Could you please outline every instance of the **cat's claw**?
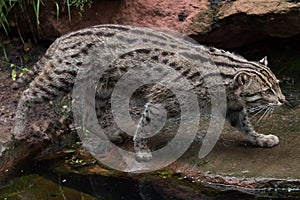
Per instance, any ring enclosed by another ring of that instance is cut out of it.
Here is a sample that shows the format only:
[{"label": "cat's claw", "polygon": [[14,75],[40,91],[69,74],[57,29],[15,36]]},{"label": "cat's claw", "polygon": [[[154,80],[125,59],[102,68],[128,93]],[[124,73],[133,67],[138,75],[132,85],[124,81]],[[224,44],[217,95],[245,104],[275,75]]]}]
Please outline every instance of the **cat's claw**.
[{"label": "cat's claw", "polygon": [[145,148],[144,150],[136,152],[135,157],[138,162],[147,162],[151,160],[152,158],[152,154],[150,150],[148,149],[146,150]]},{"label": "cat's claw", "polygon": [[125,135],[124,134],[122,131],[119,130],[117,131],[112,134],[108,135],[109,140],[112,142],[117,143],[119,144],[124,142]]},{"label": "cat's claw", "polygon": [[261,147],[273,147],[279,144],[279,138],[277,136],[273,135],[272,134],[268,135],[259,134],[256,138],[257,145]]}]

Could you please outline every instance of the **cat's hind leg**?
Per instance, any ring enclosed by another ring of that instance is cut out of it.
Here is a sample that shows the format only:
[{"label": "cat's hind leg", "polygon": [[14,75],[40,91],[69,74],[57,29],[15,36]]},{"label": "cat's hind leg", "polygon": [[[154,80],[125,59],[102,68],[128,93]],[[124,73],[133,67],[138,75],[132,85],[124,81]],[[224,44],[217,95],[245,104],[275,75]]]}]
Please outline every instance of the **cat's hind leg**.
[{"label": "cat's hind leg", "polygon": [[153,136],[160,131],[163,127],[167,117],[166,112],[163,108],[161,104],[158,104],[146,103],[144,111],[140,119],[133,139],[134,143],[134,147],[136,154],[136,160],[140,162],[142,161],[146,162],[150,160],[152,158],[152,154],[150,149],[147,144],[148,140],[147,138]]}]

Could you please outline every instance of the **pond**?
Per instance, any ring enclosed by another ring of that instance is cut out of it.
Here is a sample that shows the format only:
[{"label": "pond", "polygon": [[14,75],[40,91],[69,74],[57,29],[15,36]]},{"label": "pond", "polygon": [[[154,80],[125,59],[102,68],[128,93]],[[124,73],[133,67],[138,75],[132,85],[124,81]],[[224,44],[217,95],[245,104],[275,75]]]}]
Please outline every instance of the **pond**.
[{"label": "pond", "polygon": [[[54,169],[58,167],[59,161],[50,166],[49,163],[39,166],[32,166],[34,169],[22,171],[19,176],[11,180],[5,188],[0,188],[0,199],[7,200],[24,200],[22,199],[39,200],[43,199],[64,200],[68,199],[77,200],[122,200],[165,200],[170,199],[195,200],[199,199],[204,200],[218,199],[222,200],[231,199],[251,199],[256,198],[256,195],[251,195],[236,191],[221,191],[200,185],[192,186],[192,181],[178,175],[171,177],[163,172],[153,174],[146,176],[141,176],[137,177],[130,174],[123,174],[118,177],[102,175],[83,175],[78,173],[66,172],[61,173]],[[266,199],[261,197],[258,199]]]}]

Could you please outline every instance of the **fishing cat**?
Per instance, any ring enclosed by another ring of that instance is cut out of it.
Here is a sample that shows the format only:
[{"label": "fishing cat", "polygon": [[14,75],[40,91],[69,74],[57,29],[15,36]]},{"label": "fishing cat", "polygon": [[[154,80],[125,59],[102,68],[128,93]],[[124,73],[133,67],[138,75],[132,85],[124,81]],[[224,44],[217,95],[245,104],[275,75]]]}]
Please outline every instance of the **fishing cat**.
[{"label": "fishing cat", "polygon": [[[45,54],[26,75],[17,80],[12,87],[16,89],[30,83],[29,87],[23,92],[18,105],[14,135],[17,139],[22,137],[28,111],[36,103],[41,103],[56,99],[71,92],[78,72],[87,68],[96,57],[95,52],[105,47],[104,42],[114,38],[115,44],[111,44],[108,48],[118,48],[118,43],[125,40],[124,36],[129,32],[133,38],[126,38],[131,46],[140,41],[144,46],[130,51],[118,57],[116,61],[112,63],[104,73],[99,81],[101,86],[97,96],[96,109],[101,110],[105,108],[115,85],[120,77],[134,67],[133,60],[140,63],[147,62],[154,64],[159,64],[163,67],[172,69],[179,73],[180,77],[188,80],[198,98],[199,106],[210,104],[208,88],[205,84],[205,76],[212,79],[216,76],[221,76],[227,97],[227,108],[225,118],[254,144],[260,147],[273,147],[279,143],[278,137],[274,135],[265,135],[256,132],[251,124],[247,111],[247,107],[261,106],[270,107],[282,105],[286,100],[280,89],[278,80],[268,67],[266,57],[259,62],[249,61],[238,55],[216,48],[193,44],[188,41],[180,41],[167,33],[149,29],[118,25],[98,25],[73,32],[60,37],[50,46]],[[147,145],[146,128],[155,118],[154,109],[156,104],[162,104],[168,112],[178,113],[178,106],[174,106],[176,97],[172,92],[160,84],[155,84],[151,90],[148,102],[137,126],[134,138],[134,144],[137,160],[144,161],[151,159],[151,152]],[[204,73],[203,66],[196,66],[192,65],[198,56],[205,60],[211,60],[219,70],[219,74],[211,73]],[[176,51],[180,46],[181,56]],[[198,55],[195,55],[195,51],[199,51]]]}]

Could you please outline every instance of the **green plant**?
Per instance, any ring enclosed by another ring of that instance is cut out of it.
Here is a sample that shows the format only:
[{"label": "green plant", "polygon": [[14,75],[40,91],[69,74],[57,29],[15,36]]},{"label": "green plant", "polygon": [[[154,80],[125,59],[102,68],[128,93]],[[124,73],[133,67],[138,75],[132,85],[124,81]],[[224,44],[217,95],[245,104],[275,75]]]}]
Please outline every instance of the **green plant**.
[{"label": "green plant", "polygon": [[[24,45],[25,42],[22,37],[22,33],[18,24],[18,20],[16,16],[12,14],[11,10],[16,6],[23,14],[21,15],[23,19],[22,21],[28,21],[28,26],[30,29],[33,39],[37,42],[35,34],[37,30],[39,35],[40,17],[40,8],[43,4],[43,0],[0,0],[0,31],[3,30],[8,37],[10,29],[10,20],[15,20],[14,23],[15,24],[20,38]],[[2,48],[3,53],[5,60],[0,60],[0,62],[10,66],[12,70],[11,75],[12,79],[14,80],[19,77],[23,76],[28,70],[26,67],[21,67],[9,62],[8,56],[5,48],[2,43],[2,39],[0,37],[0,49]],[[86,5],[91,8],[92,0],[65,0],[64,3],[67,7],[69,20],[71,20],[71,7],[73,6],[79,9],[79,14],[81,18],[83,13]],[[59,2],[55,2],[56,10],[56,18],[58,21],[59,17],[60,9]],[[29,14],[30,10],[30,6],[34,12],[34,16],[35,20],[31,20],[32,16]]]},{"label": "green plant", "polygon": [[[18,32],[21,38],[21,35],[18,24],[18,21],[16,17],[16,13],[11,12],[13,8],[17,6],[22,13],[23,13],[21,17],[25,19],[22,21],[28,21],[28,25],[32,32],[34,38],[35,40],[34,31],[34,27],[32,26],[36,26],[38,31],[40,22],[39,21],[40,6],[42,2],[42,0],[0,0],[0,32],[2,28],[7,36],[9,35],[10,26],[10,20],[14,20],[14,24],[16,24]],[[34,25],[30,23],[31,21],[28,12],[28,8],[27,4],[28,5],[32,6],[34,13],[35,17],[36,25]]]},{"label": "green plant", "polygon": [[59,5],[56,1],[55,5],[56,7],[56,20],[60,19],[59,18],[59,15],[60,9]]},{"label": "green plant", "polygon": [[[25,73],[29,71],[29,69],[25,67],[19,66],[15,64],[11,63],[8,61],[0,60],[0,63],[2,63],[6,65],[9,65],[12,71],[11,72],[11,76],[12,80],[16,80],[17,78],[22,77]],[[7,58],[6,58],[7,60],[9,59]],[[5,52],[5,49],[4,50]],[[20,72],[17,72],[18,71]]]},{"label": "green plant", "polygon": [[[7,35],[8,35],[9,31],[9,21],[11,10],[16,6],[18,6],[22,12],[23,13],[24,13],[23,17],[27,19],[23,21],[30,21],[28,13],[28,5],[31,6],[34,12],[35,18],[36,29],[38,29],[40,24],[39,15],[40,17],[40,8],[42,4],[43,6],[43,1],[41,0],[0,0],[0,31],[2,28]],[[82,18],[82,13],[84,12],[85,6],[91,7],[92,1],[93,0],[65,0],[65,2],[64,2],[67,6],[69,20],[71,20],[71,7],[73,6],[79,9],[79,14]],[[60,10],[59,3],[55,1],[56,11],[56,17],[58,20]],[[33,28],[30,29],[33,30]]]},{"label": "green plant", "polygon": [[70,3],[71,6],[76,6],[74,7],[79,8],[80,11],[83,12],[84,12],[84,6],[87,5],[90,7],[91,7],[92,1],[90,0],[71,0]]},{"label": "green plant", "polygon": [[82,17],[82,13],[84,12],[85,5],[88,5],[86,6],[91,7],[92,1],[93,0],[66,0],[66,2],[68,10],[68,16],[70,21],[71,19],[71,14],[70,10],[71,6],[73,6],[77,8],[78,10],[79,8],[79,13],[80,17]]},{"label": "green plant", "polygon": [[32,0],[30,0],[30,2],[33,8],[35,14],[36,22],[37,27],[39,27],[40,22],[39,21],[40,5],[42,2],[41,0],[36,0],[38,1]]},{"label": "green plant", "polygon": [[[89,8],[90,6],[91,8],[92,0],[65,0],[65,5],[66,3],[68,14],[68,18],[70,22],[72,18],[71,15],[71,7],[73,6],[77,8],[78,10],[79,8],[79,14],[81,18],[82,16],[82,12],[83,14],[86,4]],[[56,16],[57,20],[59,19],[59,15],[60,9],[59,3],[56,2],[55,4],[56,8]]]},{"label": "green plant", "polygon": [[1,0],[0,3],[0,23],[1,27],[0,28],[2,28],[8,36],[9,29],[9,27],[8,16],[10,11],[14,6],[17,1],[18,3],[18,0]]},{"label": "green plant", "polygon": [[[21,77],[29,71],[29,69],[25,67],[21,67],[14,64],[11,64],[10,66],[12,69],[11,76],[12,80],[14,80],[15,82],[16,79]],[[18,68],[20,72],[18,74],[17,72],[17,68]]]}]

